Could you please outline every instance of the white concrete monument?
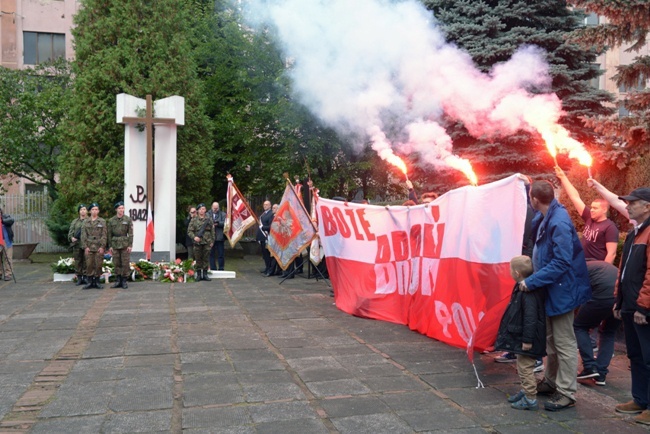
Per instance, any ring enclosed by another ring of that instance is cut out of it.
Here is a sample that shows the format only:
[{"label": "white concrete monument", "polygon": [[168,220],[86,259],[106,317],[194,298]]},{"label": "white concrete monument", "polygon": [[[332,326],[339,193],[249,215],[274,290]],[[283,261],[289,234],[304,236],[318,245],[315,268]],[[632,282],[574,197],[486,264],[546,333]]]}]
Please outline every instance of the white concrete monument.
[{"label": "white concrete monument", "polygon": [[133,259],[138,259],[145,256],[145,238],[148,210],[152,211],[155,230],[155,238],[151,259],[155,261],[170,261],[176,258],[176,195],[177,125],[184,125],[184,97],[172,96],[152,103],[151,95],[147,95],[146,100],[126,94],[118,94],[117,99],[116,123],[125,124],[124,189],[125,212],[132,218],[134,226]]}]

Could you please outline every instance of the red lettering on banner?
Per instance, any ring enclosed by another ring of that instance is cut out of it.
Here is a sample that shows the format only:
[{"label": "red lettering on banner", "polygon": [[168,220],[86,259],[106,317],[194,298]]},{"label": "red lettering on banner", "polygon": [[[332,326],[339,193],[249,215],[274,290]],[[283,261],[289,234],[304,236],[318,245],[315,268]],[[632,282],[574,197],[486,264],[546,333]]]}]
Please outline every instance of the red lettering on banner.
[{"label": "red lettering on banner", "polygon": [[325,233],[325,236],[331,236],[336,235],[337,231],[335,222],[332,214],[329,208],[321,205],[320,209]]},{"label": "red lettering on banner", "polygon": [[410,288],[411,274],[411,261],[400,261],[395,263],[396,273],[396,284],[399,295],[404,295],[406,292],[406,288]]},{"label": "red lettering on banner", "polygon": [[375,294],[390,294],[396,291],[396,287],[395,282],[396,280],[394,264],[392,263],[387,263],[383,264],[376,264],[374,268],[376,276],[376,287]]},{"label": "red lettering on banner", "polygon": [[392,243],[394,252],[394,256],[396,261],[404,261],[410,257],[409,246],[407,234],[405,231],[392,231],[391,234]]},{"label": "red lettering on banner", "polygon": [[339,231],[344,238],[349,238],[351,234],[350,228],[348,227],[346,222],[343,213],[340,208],[333,208],[333,212]]},{"label": "red lettering on banner", "polygon": [[375,260],[375,263],[379,264],[380,263],[386,263],[390,262],[391,256],[391,250],[389,241],[388,236],[384,235],[380,235],[382,236],[377,237],[377,252]]},{"label": "red lettering on banner", "polygon": [[368,240],[371,241],[375,240],[375,235],[371,232],[370,231],[370,224],[365,218],[365,210],[361,208],[356,210],[360,223],[365,233]]},{"label": "red lettering on banner", "polygon": [[412,257],[416,257],[421,255],[422,243],[422,228],[420,224],[416,224],[411,227],[410,234],[410,248]]},{"label": "red lettering on banner", "polygon": [[363,236],[359,231],[356,224],[354,210],[350,209],[346,209],[345,212],[349,217],[350,222],[355,235],[356,240],[364,240]]},{"label": "red lettering on banner", "polygon": [[435,225],[431,224],[424,224],[424,238],[423,247],[424,245],[422,256],[426,257],[439,259],[441,254],[441,253],[444,236],[445,223],[440,223]]}]

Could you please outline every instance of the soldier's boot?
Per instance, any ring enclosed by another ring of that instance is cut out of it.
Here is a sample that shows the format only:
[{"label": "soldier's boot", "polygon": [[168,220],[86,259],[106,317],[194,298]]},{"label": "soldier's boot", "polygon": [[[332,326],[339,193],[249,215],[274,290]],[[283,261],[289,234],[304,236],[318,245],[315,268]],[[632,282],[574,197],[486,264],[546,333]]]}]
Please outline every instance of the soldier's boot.
[{"label": "soldier's boot", "polygon": [[82,284],[86,283],[84,281],[84,276],[80,274],[77,275],[77,279],[76,286],[84,285]]},{"label": "soldier's boot", "polygon": [[127,282],[128,278],[124,276],[122,276],[121,281],[121,286],[123,289],[127,289],[128,287],[128,286]]},{"label": "soldier's boot", "polygon": [[209,273],[208,270],[203,270],[203,280],[206,281],[210,281],[213,279],[210,279],[208,273]]},{"label": "soldier's boot", "polygon": [[86,284],[82,289],[86,290],[89,289],[94,288],[93,283],[93,278],[89,276],[87,278]]},{"label": "soldier's boot", "polygon": [[89,282],[89,277],[87,275],[83,275],[82,277],[83,281],[83,284],[88,284]]},{"label": "soldier's boot", "polygon": [[199,269],[198,271],[197,269],[197,279],[195,280],[199,281],[202,281],[203,279],[203,270]]},{"label": "soldier's boot", "polygon": [[94,288],[99,289],[103,289],[103,285],[101,285],[99,284],[100,278],[98,277],[94,277]]},{"label": "soldier's boot", "polygon": [[122,287],[121,282],[122,277],[117,275],[115,283],[112,286],[111,284],[111,288],[117,288]]}]

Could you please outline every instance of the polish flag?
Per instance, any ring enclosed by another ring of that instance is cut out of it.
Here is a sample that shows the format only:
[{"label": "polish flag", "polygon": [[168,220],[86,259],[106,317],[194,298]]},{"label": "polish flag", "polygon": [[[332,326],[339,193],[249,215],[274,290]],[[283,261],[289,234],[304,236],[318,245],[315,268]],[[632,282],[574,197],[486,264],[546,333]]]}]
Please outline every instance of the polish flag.
[{"label": "polish flag", "polygon": [[148,203],[147,215],[146,226],[146,231],[144,243],[144,250],[147,260],[150,260],[151,257],[152,247],[155,237],[154,224],[152,211],[152,207],[151,203]]}]

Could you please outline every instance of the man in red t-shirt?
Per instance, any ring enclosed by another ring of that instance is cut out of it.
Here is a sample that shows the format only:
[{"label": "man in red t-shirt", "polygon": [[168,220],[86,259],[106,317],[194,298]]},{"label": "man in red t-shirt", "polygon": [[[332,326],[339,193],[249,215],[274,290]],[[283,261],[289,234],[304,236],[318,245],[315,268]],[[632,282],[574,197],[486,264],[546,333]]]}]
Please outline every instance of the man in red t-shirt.
[{"label": "man in red t-shirt", "polygon": [[616,255],[617,246],[619,237],[619,232],[614,222],[607,218],[607,213],[609,209],[609,203],[604,199],[599,198],[594,200],[588,209],[578,193],[578,192],[568,179],[565,173],[559,166],[555,167],[556,174],[560,180],[564,189],[575,208],[581,216],[585,223],[582,235],[582,246],[587,259],[601,260],[612,264]]}]

